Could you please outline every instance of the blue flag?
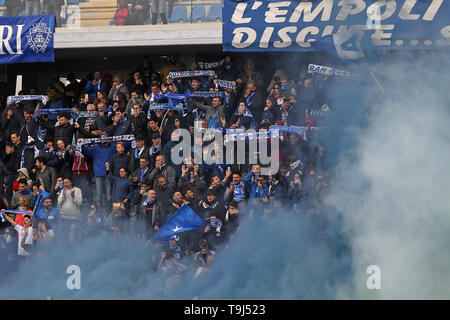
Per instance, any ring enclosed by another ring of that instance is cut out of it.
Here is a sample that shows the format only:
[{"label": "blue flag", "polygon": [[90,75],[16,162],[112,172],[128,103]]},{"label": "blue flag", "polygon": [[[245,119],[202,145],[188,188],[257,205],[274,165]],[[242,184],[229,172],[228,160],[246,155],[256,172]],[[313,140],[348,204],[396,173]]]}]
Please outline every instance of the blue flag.
[{"label": "blue flag", "polygon": [[54,62],[54,21],[55,17],[52,15],[36,15],[38,16],[0,17],[0,64],[17,63],[46,62]]},{"label": "blue flag", "polygon": [[154,236],[153,240],[162,242],[166,242],[175,234],[183,232],[200,228],[204,223],[204,222],[188,205],[184,205],[175,212],[159,230]]}]

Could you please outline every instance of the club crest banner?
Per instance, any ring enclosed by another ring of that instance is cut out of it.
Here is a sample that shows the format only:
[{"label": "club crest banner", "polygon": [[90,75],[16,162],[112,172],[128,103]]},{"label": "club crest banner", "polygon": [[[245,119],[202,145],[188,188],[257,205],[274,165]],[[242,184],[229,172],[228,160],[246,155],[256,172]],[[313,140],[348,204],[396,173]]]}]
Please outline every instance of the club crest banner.
[{"label": "club crest banner", "polygon": [[38,15],[40,16],[0,17],[0,64],[21,63],[46,62],[54,62],[54,15]]}]

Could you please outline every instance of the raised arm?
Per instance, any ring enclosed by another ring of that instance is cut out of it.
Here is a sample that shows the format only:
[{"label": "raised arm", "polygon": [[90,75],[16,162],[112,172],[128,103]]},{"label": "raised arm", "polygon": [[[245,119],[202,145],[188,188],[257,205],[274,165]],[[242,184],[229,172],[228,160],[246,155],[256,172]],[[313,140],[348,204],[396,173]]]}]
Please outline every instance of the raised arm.
[{"label": "raised arm", "polygon": [[13,219],[12,219],[6,214],[4,209],[2,209],[1,212],[2,216],[14,227],[16,227],[16,224]]}]

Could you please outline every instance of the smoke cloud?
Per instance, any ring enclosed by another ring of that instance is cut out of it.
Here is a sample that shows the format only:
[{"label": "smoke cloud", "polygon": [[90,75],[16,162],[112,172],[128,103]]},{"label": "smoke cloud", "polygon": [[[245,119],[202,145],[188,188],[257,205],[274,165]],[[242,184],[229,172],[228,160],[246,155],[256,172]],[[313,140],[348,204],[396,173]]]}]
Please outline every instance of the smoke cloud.
[{"label": "smoke cloud", "polygon": [[[448,248],[450,244],[450,172],[448,164],[450,158],[449,65],[449,53],[415,53],[378,56],[373,63],[346,67],[355,76],[336,85],[329,93],[336,115],[319,135],[318,140],[325,148],[330,166],[329,190],[318,213],[310,214],[306,209],[299,213],[281,211],[269,216],[242,217],[241,229],[218,254],[205,274],[193,280],[195,269],[189,270],[178,279],[172,279],[168,288],[166,278],[154,271],[159,259],[159,249],[145,247],[145,241],[123,236],[110,245],[110,240],[100,237],[84,241],[75,248],[58,245],[42,257],[37,257],[0,281],[0,297],[111,298],[193,298],[352,299],[409,299],[448,298],[450,281]],[[81,290],[67,290],[68,265],[79,265],[81,270]],[[369,276],[366,271],[371,264],[379,266],[381,273],[381,290],[369,290],[365,284]],[[374,73],[382,88],[378,87],[370,71]]]}]

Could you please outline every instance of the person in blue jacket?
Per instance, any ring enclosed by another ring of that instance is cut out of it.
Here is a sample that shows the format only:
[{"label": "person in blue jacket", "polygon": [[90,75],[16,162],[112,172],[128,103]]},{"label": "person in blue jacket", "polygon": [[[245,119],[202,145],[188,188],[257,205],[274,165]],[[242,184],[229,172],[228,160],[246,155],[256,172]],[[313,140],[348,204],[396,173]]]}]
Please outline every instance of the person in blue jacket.
[{"label": "person in blue jacket", "polygon": [[[119,171],[119,177],[111,175],[109,172],[109,176],[112,182],[112,201],[115,203],[120,203],[121,208],[124,210],[127,215],[129,215],[130,209],[130,205],[134,195],[134,189],[132,185],[132,181],[130,180],[129,175],[128,168],[122,167]],[[106,171],[109,171],[108,167]]]},{"label": "person in blue jacket", "polygon": [[248,186],[249,192],[249,205],[248,209],[250,210],[251,208],[255,209],[255,213],[259,209],[264,209],[268,207],[269,199],[269,188],[268,184],[267,177],[260,175],[261,169],[260,165],[255,165],[251,171],[244,179],[245,184]]},{"label": "person in blue jacket", "polygon": [[[100,207],[102,203],[104,208],[109,208],[111,201],[111,192],[112,192],[110,179],[107,176],[106,171],[106,167],[105,163],[109,162],[110,159],[116,152],[115,144],[109,143],[100,143],[89,147],[83,146],[82,149],[82,154],[87,157],[93,159],[93,166],[94,176],[96,188],[96,202],[98,207]],[[104,138],[107,136],[103,133],[100,138]],[[103,201],[103,196],[105,196],[105,201]]]},{"label": "person in blue jacket", "polygon": [[61,215],[57,208],[53,207],[52,201],[50,197],[45,197],[42,201],[41,207],[36,210],[36,215],[37,221],[47,221],[48,225],[49,233],[53,236],[57,233],[58,225],[61,220]]},{"label": "person in blue jacket", "polygon": [[93,79],[88,81],[85,89],[85,93],[87,93],[89,97],[89,102],[92,103],[95,99],[98,91],[102,90],[106,92],[108,92],[108,90],[107,83],[103,80],[101,71],[97,71],[94,73],[94,77]]}]

